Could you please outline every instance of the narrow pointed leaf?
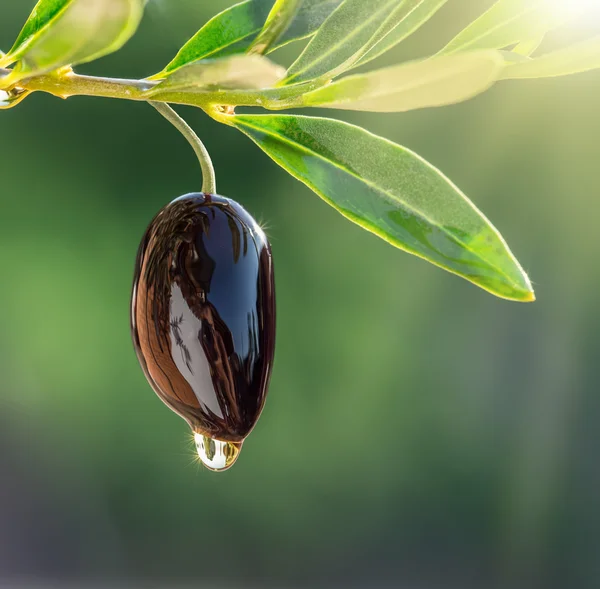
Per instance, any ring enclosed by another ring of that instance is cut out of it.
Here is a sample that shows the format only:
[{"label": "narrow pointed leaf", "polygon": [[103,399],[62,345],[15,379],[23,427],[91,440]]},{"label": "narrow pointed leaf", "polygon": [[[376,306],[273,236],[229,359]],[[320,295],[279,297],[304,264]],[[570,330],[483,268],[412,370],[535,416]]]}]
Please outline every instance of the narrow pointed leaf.
[{"label": "narrow pointed leaf", "polygon": [[266,52],[285,32],[296,15],[303,0],[277,0],[270,12],[262,29],[254,41],[249,49],[250,52],[262,54]]},{"label": "narrow pointed leaf", "polygon": [[502,76],[506,79],[555,77],[573,74],[600,68],[600,35],[567,47],[535,58],[511,64],[504,71]]},{"label": "narrow pointed leaf", "polygon": [[297,83],[320,78],[331,78],[354,65],[371,46],[373,40],[388,20],[406,0],[345,0],[328,18],[299,57],[289,69],[286,83]]},{"label": "narrow pointed leaf", "polygon": [[[271,0],[246,0],[218,14],[205,24],[181,49],[175,57],[162,72],[152,77],[159,78],[187,64],[201,59],[223,57],[243,53],[247,51],[262,28],[273,4]],[[335,8],[340,4],[342,0],[304,0],[294,19],[283,35],[271,48],[271,51],[290,42],[310,36],[316,31]]]},{"label": "narrow pointed leaf", "polygon": [[289,115],[236,115],[223,120],[246,134],[277,163],[309,187],[347,218],[399,248],[408,251],[468,280],[498,296],[519,301],[532,301],[534,297],[529,280],[497,231],[463,193],[435,168],[409,150],[352,125],[335,120]]},{"label": "narrow pointed leaf", "polygon": [[12,61],[19,61],[17,71],[18,77],[30,76],[67,66],[91,61],[117,50],[135,33],[143,14],[144,0],[71,0],[67,2],[53,2],[42,0],[35,8],[9,55]]},{"label": "narrow pointed leaf", "polygon": [[448,0],[405,0],[401,7],[401,11],[396,12],[395,18],[390,18],[369,45],[364,55],[356,62],[355,67],[364,64],[380,56],[407,38],[431,18]]},{"label": "narrow pointed leaf", "polygon": [[38,33],[58,16],[61,11],[65,9],[72,0],[40,0],[38,1],[9,53],[18,55],[19,49],[32,39]]},{"label": "narrow pointed leaf", "polygon": [[576,11],[569,5],[571,0],[565,0],[563,4],[554,0],[498,0],[491,8],[455,37],[441,52],[446,53],[479,49],[501,49],[513,44],[529,40],[543,35],[549,31],[563,24],[567,18],[574,16]]},{"label": "narrow pointed leaf", "polygon": [[444,56],[439,56],[419,61],[347,77],[315,91],[305,94],[303,98],[303,105],[342,109],[381,112],[401,112],[420,108],[447,105],[466,100],[488,89],[500,76],[506,64],[498,51],[484,51]]},{"label": "narrow pointed leaf", "polygon": [[285,74],[285,69],[262,56],[250,54],[246,55],[237,55],[211,60],[203,60],[191,63],[178,69],[147,93],[149,97],[164,91],[193,91],[201,89],[245,89],[268,88],[276,84]]},{"label": "narrow pointed leaf", "polygon": [[172,72],[187,64],[203,59],[222,57],[245,52],[261,29],[272,5],[271,0],[247,0],[229,8],[218,14],[206,23],[180,50],[175,57],[163,70],[164,74]]}]

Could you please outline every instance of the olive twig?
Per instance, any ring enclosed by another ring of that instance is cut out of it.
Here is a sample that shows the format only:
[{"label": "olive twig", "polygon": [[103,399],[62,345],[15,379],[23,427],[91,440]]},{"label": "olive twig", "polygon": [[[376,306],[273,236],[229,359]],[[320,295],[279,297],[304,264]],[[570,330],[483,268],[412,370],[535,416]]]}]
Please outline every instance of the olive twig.
[{"label": "olive twig", "polygon": [[[126,79],[81,75],[69,71],[65,73],[50,72],[18,80],[18,87],[31,92],[44,92],[62,98],[69,98],[75,96],[85,96],[122,99],[147,102],[149,98],[148,92],[156,87],[160,82],[147,79]],[[261,106],[268,110],[281,110],[303,106],[302,97],[305,93],[328,84],[328,81],[306,83],[277,89],[276,96],[270,96],[262,90],[208,90],[200,88],[196,91],[172,91],[167,89],[152,94],[151,99],[155,102],[164,102],[198,107],[206,111],[216,106]],[[14,84],[9,77],[13,70],[0,67],[0,89],[7,90]]]},{"label": "olive twig", "polygon": [[201,167],[203,178],[202,192],[206,194],[216,194],[216,180],[214,168],[209,153],[201,140],[189,125],[166,103],[152,101],[148,101],[155,109],[177,128],[188,141],[194,150],[198,158]]}]

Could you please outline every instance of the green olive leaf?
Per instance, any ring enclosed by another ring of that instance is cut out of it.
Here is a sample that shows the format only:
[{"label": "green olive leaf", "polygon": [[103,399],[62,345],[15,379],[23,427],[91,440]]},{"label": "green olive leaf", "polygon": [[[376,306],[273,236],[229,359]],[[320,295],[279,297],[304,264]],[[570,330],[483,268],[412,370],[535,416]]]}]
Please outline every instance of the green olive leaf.
[{"label": "green olive leaf", "polygon": [[381,55],[416,31],[445,4],[448,0],[397,0],[390,2],[383,0],[366,3],[359,0],[348,0],[335,12],[319,31],[311,43],[289,70],[287,83],[297,83],[316,78],[332,78],[344,71],[363,64]]},{"label": "green olive leaf", "polygon": [[[159,79],[189,63],[203,59],[229,56],[246,52],[262,29],[272,7],[272,0],[246,0],[218,14],[205,24],[180,50],[172,61],[159,73],[150,79]],[[274,50],[293,41],[311,36],[342,0],[304,0],[282,37],[268,48]]]},{"label": "green olive leaf", "polygon": [[247,135],[268,155],[293,176],[305,184],[348,219],[399,248],[423,258],[470,281],[495,295],[517,301],[533,301],[534,296],[530,282],[497,230],[456,186],[431,165],[409,150],[350,124],[334,120],[290,115],[235,115],[222,117],[222,122],[232,125]]},{"label": "green olive leaf", "polygon": [[571,5],[571,0],[560,2],[556,0],[498,0],[490,9],[468,26],[446,45],[442,52],[451,53],[458,51],[481,49],[501,49],[513,44],[528,41],[533,38],[537,38],[565,23],[566,20],[575,16],[578,10]]},{"label": "green olive leaf", "polygon": [[59,14],[73,0],[39,0],[22,29],[9,54],[14,54],[18,55],[20,48],[24,46],[38,33],[52,22]]},{"label": "green olive leaf", "polygon": [[285,74],[285,69],[263,56],[256,54],[247,54],[245,55],[235,55],[212,60],[202,60],[185,65],[167,76],[164,80],[147,92],[149,97],[165,91],[188,91],[228,89],[250,89],[269,88],[276,84]]},{"label": "green olive leaf", "polygon": [[202,59],[222,57],[245,52],[250,46],[254,38],[260,31],[269,13],[271,2],[263,0],[246,0],[218,14],[206,23],[180,50],[172,61],[166,66],[162,72],[151,77],[157,79],[188,64]]},{"label": "green olive leaf", "polygon": [[447,105],[466,100],[488,89],[500,76],[505,66],[505,62],[500,53],[492,50],[439,56],[347,77],[303,96],[303,106],[319,107],[378,112],[402,112],[419,108]]},{"label": "green olive leaf", "polygon": [[511,63],[503,72],[504,79],[556,77],[578,73],[600,68],[600,36],[596,36],[575,44],[534,58]]},{"label": "green olive leaf", "polygon": [[365,49],[365,54],[356,62],[355,66],[359,66],[376,58],[407,38],[431,18],[448,0],[405,0],[384,24]]},{"label": "green olive leaf", "polygon": [[263,54],[277,41],[288,28],[290,24],[296,15],[303,1],[304,0],[276,0],[268,16],[262,29],[249,48],[248,52]]},{"label": "green olive leaf", "polygon": [[144,0],[41,0],[36,6],[9,54],[11,62],[18,62],[13,77],[18,79],[81,63],[88,62],[120,49],[135,32],[143,15]]},{"label": "green olive leaf", "polygon": [[284,83],[288,84],[304,82],[314,79],[331,78],[351,67],[372,47],[375,40],[380,38],[381,31],[389,27],[389,19],[395,15],[400,19],[405,0],[345,0],[327,19],[311,40],[303,52],[288,70],[288,75]]}]

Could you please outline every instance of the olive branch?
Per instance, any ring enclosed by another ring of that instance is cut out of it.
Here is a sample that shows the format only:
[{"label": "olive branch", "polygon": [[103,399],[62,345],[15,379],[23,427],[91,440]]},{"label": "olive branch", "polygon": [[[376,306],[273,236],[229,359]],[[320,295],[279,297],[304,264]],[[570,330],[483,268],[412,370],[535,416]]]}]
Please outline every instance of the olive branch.
[{"label": "olive branch", "polygon": [[[498,231],[476,206],[443,174],[410,150],[340,120],[291,114],[248,114],[237,109],[254,106],[270,111],[312,107],[379,112],[398,112],[452,104],[472,98],[502,80],[562,76],[600,67],[600,35],[548,52],[544,50],[544,36],[581,13],[575,3],[556,0],[500,0],[452,39],[435,55],[389,67],[352,73],[409,37],[439,11],[451,8],[451,0],[269,0],[245,0],[216,15],[202,27],[161,71],[138,81],[81,75],[71,69],[120,49],[135,34],[144,12],[144,0],[39,0],[9,53],[0,53],[0,110],[15,107],[34,92],[45,92],[61,98],[83,95],[148,102],[170,120],[194,147],[204,175],[203,192],[216,192],[215,174],[206,147],[169,104],[199,107],[215,120],[240,130],[273,160],[354,223],[398,247],[466,279],[497,296],[516,301],[531,301],[535,299],[530,281]],[[306,46],[287,71],[269,57],[276,48],[305,39]]]}]

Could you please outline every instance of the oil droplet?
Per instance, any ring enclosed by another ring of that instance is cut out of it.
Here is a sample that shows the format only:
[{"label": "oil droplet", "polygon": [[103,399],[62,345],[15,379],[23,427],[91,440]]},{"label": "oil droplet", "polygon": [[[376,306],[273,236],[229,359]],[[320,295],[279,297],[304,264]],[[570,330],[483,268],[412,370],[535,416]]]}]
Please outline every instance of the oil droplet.
[{"label": "oil droplet", "polygon": [[0,109],[10,108],[17,105],[20,101],[27,97],[30,92],[20,88],[15,88],[7,91],[0,90]]},{"label": "oil droplet", "polygon": [[229,442],[217,440],[198,432],[194,432],[194,439],[198,455],[204,466],[210,470],[215,471],[223,471],[229,469],[236,461],[240,453],[243,442]]}]

